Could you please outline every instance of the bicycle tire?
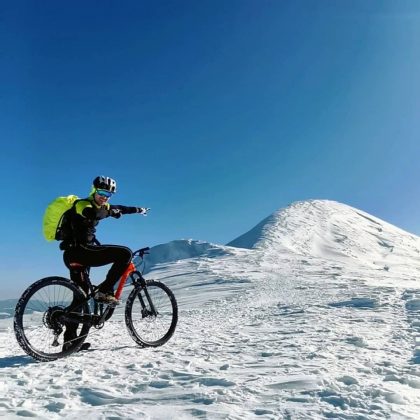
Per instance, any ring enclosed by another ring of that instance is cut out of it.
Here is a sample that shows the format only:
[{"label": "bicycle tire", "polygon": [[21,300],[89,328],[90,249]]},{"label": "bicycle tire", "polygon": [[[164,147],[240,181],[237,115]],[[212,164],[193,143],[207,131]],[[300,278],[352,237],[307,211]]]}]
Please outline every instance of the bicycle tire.
[{"label": "bicycle tire", "polygon": [[[157,347],[166,343],[172,336],[175,330],[178,319],[178,306],[173,292],[165,285],[159,281],[151,280],[146,280],[146,287],[136,287],[129,295],[126,303],[125,312],[125,319],[126,325],[133,340],[141,347]],[[150,305],[145,295],[145,289],[146,289],[158,314],[154,315],[150,313]],[[141,298],[145,304],[141,304]]]},{"label": "bicycle tire", "polygon": [[[16,306],[14,320],[14,330],[17,341],[20,346],[27,354],[40,361],[52,361],[66,356],[80,349],[91,327],[85,323],[80,325],[76,331],[76,338],[71,341],[75,343],[63,351],[63,343],[54,344],[54,326],[61,326],[64,335],[65,324],[54,318],[54,314],[59,314],[61,310],[68,306],[76,299],[83,301],[85,296],[81,289],[70,280],[62,277],[47,277],[37,281],[27,288],[19,300]],[[80,308],[79,313],[90,314],[88,302],[84,302]]]}]

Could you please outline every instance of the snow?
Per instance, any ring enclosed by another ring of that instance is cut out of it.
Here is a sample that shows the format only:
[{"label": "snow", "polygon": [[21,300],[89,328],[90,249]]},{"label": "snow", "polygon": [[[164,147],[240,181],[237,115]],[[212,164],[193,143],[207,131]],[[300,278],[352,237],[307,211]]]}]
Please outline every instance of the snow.
[{"label": "snow", "polygon": [[176,419],[202,418],[219,419],[319,419],[328,418],[351,419],[420,419],[420,327],[419,238],[362,211],[331,201],[314,200],[296,203],[271,215],[249,232],[225,246],[190,240],[175,241],[152,248],[148,261],[147,278],[161,279],[176,293],[180,311],[178,327],[173,337],[165,346],[155,349],[139,349],[131,339],[124,325],[123,308],[119,308],[102,330],[94,330],[89,338],[93,350],[49,363],[39,363],[24,354],[14,339],[11,318],[0,319],[0,416],[7,418],[28,417],[44,419],[75,418]]}]

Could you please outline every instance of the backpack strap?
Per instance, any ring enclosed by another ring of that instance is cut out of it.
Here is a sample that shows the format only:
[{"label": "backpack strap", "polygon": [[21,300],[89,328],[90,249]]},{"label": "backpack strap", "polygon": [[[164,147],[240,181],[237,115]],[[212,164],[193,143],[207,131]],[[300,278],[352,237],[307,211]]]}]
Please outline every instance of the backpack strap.
[{"label": "backpack strap", "polygon": [[[88,200],[86,199],[78,199],[73,202],[73,203],[70,209],[69,209],[63,213],[57,225],[55,236],[56,239],[65,241],[67,239],[64,239],[60,238],[62,229],[62,226],[64,219],[70,215],[70,213],[75,213],[76,204],[81,201]],[[69,219],[69,225],[72,232],[73,230],[73,220],[71,216]],[[73,238],[72,241],[73,245],[75,245],[75,242]]]}]

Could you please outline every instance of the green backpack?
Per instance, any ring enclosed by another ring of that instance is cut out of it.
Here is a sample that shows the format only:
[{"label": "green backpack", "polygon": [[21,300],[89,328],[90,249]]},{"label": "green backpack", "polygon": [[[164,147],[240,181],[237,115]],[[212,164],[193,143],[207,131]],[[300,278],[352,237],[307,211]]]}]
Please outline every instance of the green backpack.
[{"label": "green backpack", "polygon": [[43,219],[43,235],[47,241],[58,240],[63,240],[65,236],[65,232],[62,228],[65,215],[68,211],[72,209],[75,204],[80,198],[75,195],[64,196],[58,197],[49,204],[45,211]]}]

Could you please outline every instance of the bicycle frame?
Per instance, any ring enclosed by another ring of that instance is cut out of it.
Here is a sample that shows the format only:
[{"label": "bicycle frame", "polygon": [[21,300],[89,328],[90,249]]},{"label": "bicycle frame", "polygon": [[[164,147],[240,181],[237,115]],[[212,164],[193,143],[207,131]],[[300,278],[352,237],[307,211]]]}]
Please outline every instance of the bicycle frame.
[{"label": "bicycle frame", "polygon": [[[144,287],[146,284],[145,280],[142,275],[137,269],[132,260],[122,275],[118,284],[117,289],[115,293],[115,297],[120,300],[121,295],[126,282],[129,276],[131,276],[133,285],[137,285],[138,281],[135,277],[135,274],[140,281],[140,285]],[[133,252],[132,256],[138,255],[143,261],[143,256],[148,253],[150,248],[146,247]]]},{"label": "bicycle frame", "polygon": [[[146,287],[146,281],[139,270],[138,271],[132,260],[131,261],[119,280],[115,296],[118,300],[121,297],[123,290],[128,278],[131,277],[134,287],[141,287],[143,289],[151,310],[149,314],[156,316],[157,312],[154,306]],[[103,325],[108,316],[116,308],[108,305],[104,312],[101,311],[100,318],[95,321],[97,322],[92,322],[93,317],[98,314],[91,314],[87,316],[78,314],[64,315],[65,321],[84,323],[90,323],[94,326]],[[88,281],[88,286],[90,290],[86,298],[83,302],[76,302],[67,309],[67,313],[69,314],[82,304],[89,300],[93,297],[95,289],[90,282],[89,276],[87,273],[87,278],[84,279]],[[144,248],[134,252],[132,256],[139,255],[142,259],[144,254],[146,254],[149,248]],[[137,294],[143,309],[146,306],[142,296]]]},{"label": "bicycle frame", "polygon": [[133,262],[130,262],[129,266],[127,268],[122,275],[118,284],[118,285],[117,289],[115,293],[115,296],[118,300],[121,297],[123,289],[128,278],[131,274],[136,272],[137,270]]}]

